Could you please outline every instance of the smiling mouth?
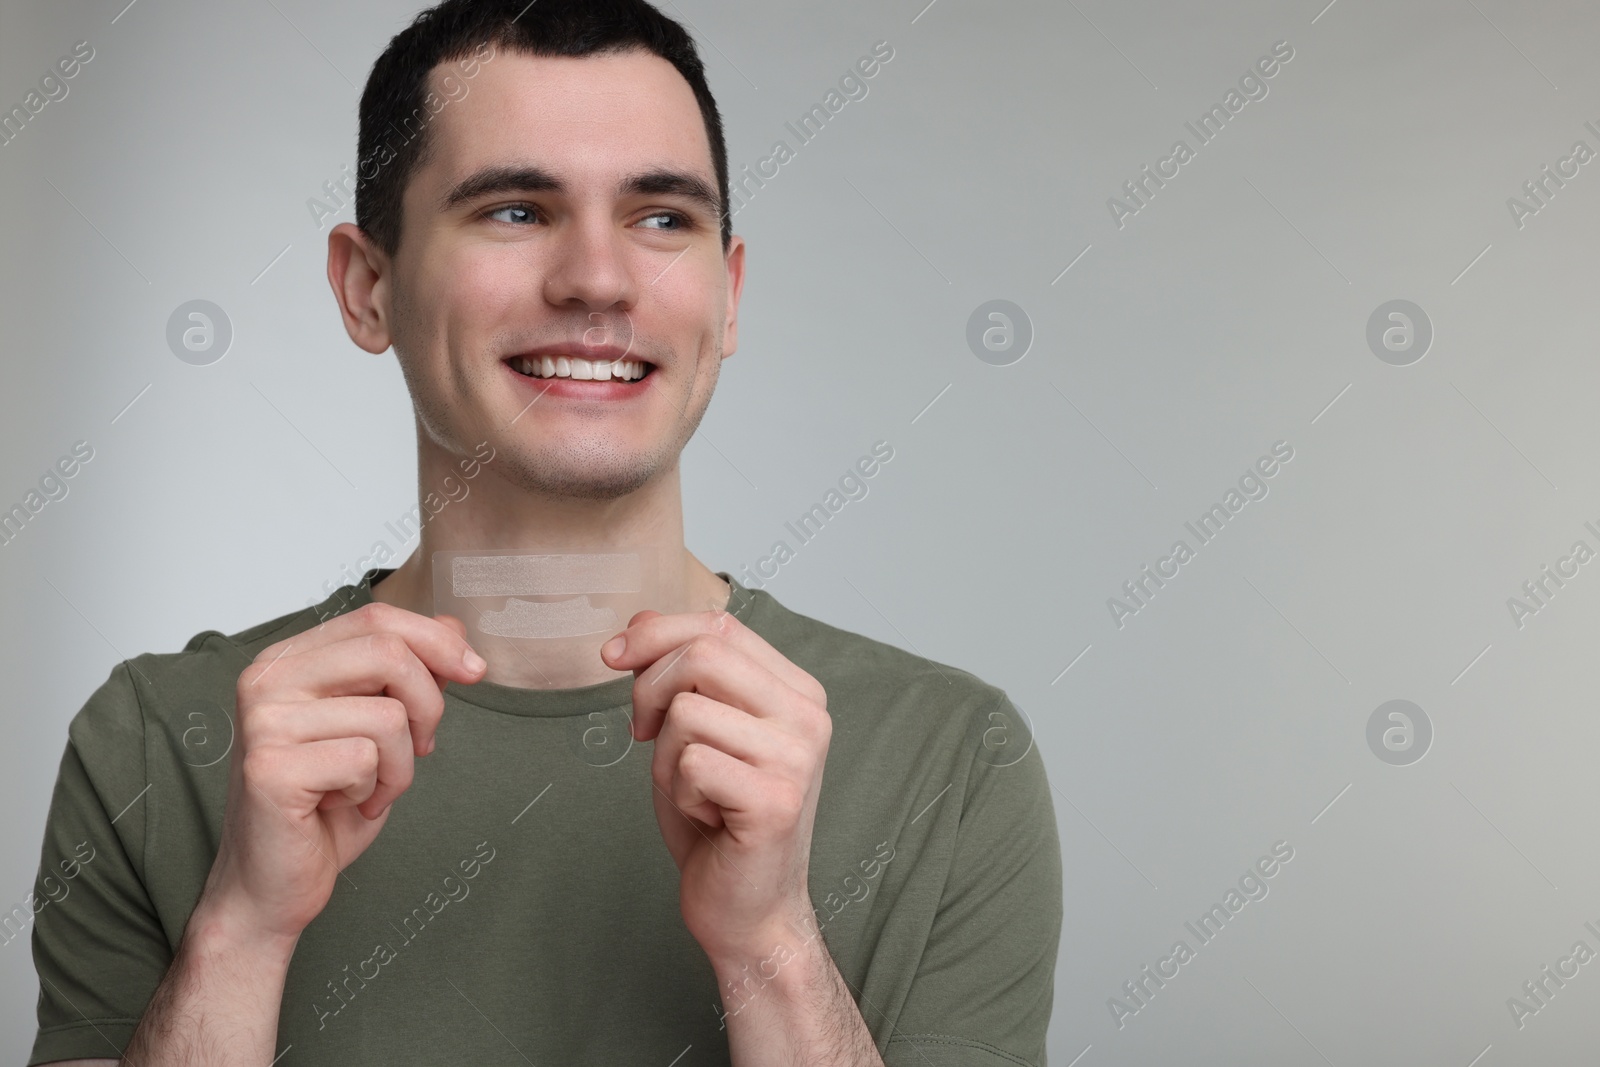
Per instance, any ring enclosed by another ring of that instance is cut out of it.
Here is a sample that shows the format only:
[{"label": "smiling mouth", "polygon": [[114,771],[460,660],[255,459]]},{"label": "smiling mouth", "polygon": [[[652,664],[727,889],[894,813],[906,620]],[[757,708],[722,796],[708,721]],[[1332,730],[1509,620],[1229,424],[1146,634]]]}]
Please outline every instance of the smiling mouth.
[{"label": "smiling mouth", "polygon": [[654,365],[644,361],[624,359],[610,360],[590,360],[579,357],[560,356],[528,357],[517,356],[504,360],[512,369],[525,376],[538,379],[558,379],[612,381],[638,381],[653,371]]}]

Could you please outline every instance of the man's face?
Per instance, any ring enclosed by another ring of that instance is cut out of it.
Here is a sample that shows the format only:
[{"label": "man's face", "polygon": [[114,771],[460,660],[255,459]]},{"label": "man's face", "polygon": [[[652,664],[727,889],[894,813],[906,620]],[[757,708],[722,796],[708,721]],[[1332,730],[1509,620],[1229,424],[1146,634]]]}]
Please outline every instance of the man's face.
[{"label": "man's face", "polygon": [[[501,49],[478,70],[467,96],[444,107],[431,121],[432,151],[404,190],[402,239],[387,280],[392,342],[426,434],[448,453],[467,454],[482,440],[496,447],[495,470],[533,491],[584,498],[613,498],[637,489],[675,463],[710,401],[722,358],[734,350],[737,297],[742,280],[742,243],[737,237],[724,258],[716,206],[692,196],[694,179],[715,198],[716,182],[703,120],[692,91],[670,62],[641,51],[588,57],[535,57]],[[577,380],[590,371],[613,380]]]}]

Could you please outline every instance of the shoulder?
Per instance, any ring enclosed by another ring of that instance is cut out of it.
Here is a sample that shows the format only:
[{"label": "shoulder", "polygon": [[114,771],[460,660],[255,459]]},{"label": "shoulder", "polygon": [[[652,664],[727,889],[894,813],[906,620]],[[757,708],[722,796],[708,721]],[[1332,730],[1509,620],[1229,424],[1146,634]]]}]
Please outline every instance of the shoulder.
[{"label": "shoulder", "polygon": [[180,651],[144,653],[119,661],[71,719],[50,814],[52,825],[104,827],[108,820],[127,855],[143,877],[149,835],[158,824],[171,834],[162,840],[184,842],[215,833],[204,823],[219,820],[227,778],[226,759],[232,749],[238,675],[263,648],[316,624],[318,607],[285,614],[232,634],[210,629],[191,636]]},{"label": "shoulder", "polygon": [[[117,663],[69,724],[69,738],[84,753],[120,748],[150,732],[171,730],[175,738],[182,738],[184,732],[218,726],[228,731],[222,720],[232,716],[237,678],[264,648],[312,627],[327,613],[323,604],[290,612],[231,634],[212,629],[194,634],[178,652],[145,652]],[[189,733],[191,743],[200,733]]]},{"label": "shoulder", "polygon": [[738,587],[730,609],[786,657],[816,678],[830,694],[829,707],[834,710],[837,696],[853,702],[865,698],[877,707],[904,707],[909,713],[949,718],[963,710],[976,717],[1008,702],[1004,691],[968,671],[788,609],[767,591]]}]

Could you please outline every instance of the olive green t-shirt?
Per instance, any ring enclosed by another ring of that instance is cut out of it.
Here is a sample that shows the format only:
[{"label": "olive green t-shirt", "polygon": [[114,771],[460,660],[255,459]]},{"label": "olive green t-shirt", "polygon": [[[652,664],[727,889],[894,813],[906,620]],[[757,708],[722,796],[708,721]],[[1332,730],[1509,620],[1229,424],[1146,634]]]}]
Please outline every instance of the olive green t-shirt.
[{"label": "olive green t-shirt", "polygon": [[[432,1064],[730,1064],[724,1014],[760,996],[763,979],[753,971],[729,998],[679,914],[679,874],[657,828],[650,771],[653,743],[631,741],[631,676],[583,688],[544,691],[449,683],[435,751],[421,760],[378,839],[341,874],[327,908],[302,933],[288,970],[278,1029],[278,1067]],[[1062,870],[1050,785],[1026,722],[1003,692],[969,674],[790,611],[765,591],[749,589],[732,584],[731,612],[825,687],[833,728],[814,825],[808,880],[817,927],[889,1067],[1043,1064],[1062,911]],[[167,968],[218,848],[227,784],[237,677],[262,648],[371,600],[370,585],[390,572],[375,569],[321,603],[230,636],[203,631],[176,654],[143,654],[119,664],[71,722],[47,821],[38,886],[27,906],[41,991],[32,1063],[119,1055]],[[10,920],[0,937],[21,936]]]}]

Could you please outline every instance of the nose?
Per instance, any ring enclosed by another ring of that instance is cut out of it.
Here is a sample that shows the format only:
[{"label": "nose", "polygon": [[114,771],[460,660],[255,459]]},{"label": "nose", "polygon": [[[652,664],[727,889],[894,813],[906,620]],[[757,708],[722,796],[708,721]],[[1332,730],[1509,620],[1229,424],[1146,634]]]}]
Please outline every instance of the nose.
[{"label": "nose", "polygon": [[573,218],[555,234],[549,270],[544,281],[544,296],[551,305],[560,306],[576,303],[593,310],[632,306],[636,296],[636,286],[624,238],[608,218],[595,217],[588,219]]}]

